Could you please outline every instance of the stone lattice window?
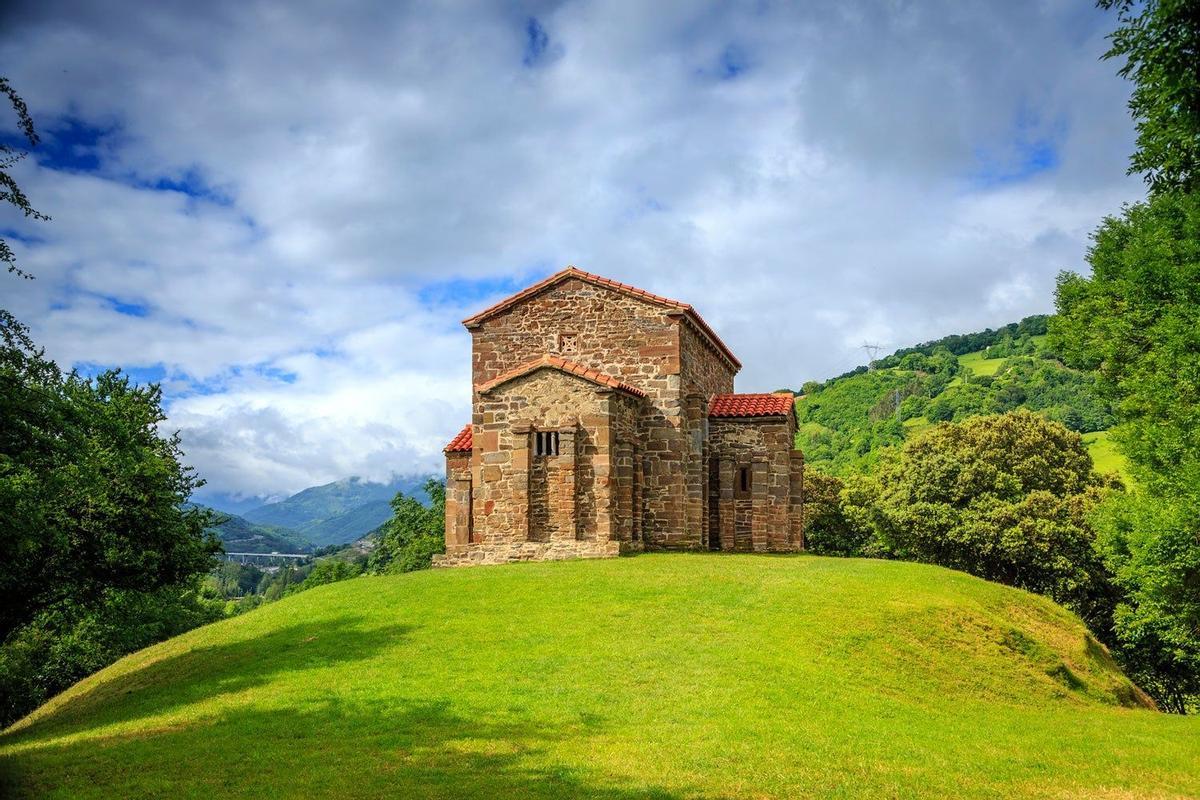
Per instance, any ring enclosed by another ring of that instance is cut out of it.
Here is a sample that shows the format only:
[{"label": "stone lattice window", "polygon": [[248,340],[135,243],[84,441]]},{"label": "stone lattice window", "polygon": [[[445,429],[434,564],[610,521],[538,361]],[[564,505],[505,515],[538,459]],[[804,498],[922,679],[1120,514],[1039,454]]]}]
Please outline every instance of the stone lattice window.
[{"label": "stone lattice window", "polygon": [[573,354],[578,352],[578,338],[576,334],[570,333],[563,333],[558,335],[558,352],[564,354]]},{"label": "stone lattice window", "polygon": [[555,456],[559,455],[559,432],[555,431],[539,431],[535,433],[535,456]]}]

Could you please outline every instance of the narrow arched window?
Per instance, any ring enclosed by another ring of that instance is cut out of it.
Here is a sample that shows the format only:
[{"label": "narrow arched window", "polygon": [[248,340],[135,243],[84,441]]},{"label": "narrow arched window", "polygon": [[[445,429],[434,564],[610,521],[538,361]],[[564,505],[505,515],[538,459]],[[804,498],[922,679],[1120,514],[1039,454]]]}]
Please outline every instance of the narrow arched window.
[{"label": "narrow arched window", "polygon": [[739,466],[737,472],[735,490],[736,497],[749,497],[752,492],[752,472],[750,466]]}]

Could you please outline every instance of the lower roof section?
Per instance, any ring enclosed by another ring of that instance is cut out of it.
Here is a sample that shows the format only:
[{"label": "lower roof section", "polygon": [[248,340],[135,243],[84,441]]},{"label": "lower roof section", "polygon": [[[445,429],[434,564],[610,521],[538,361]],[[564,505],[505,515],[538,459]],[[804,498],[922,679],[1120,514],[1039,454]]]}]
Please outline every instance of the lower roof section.
[{"label": "lower roof section", "polygon": [[747,393],[745,394],[718,394],[713,396],[710,402],[708,414],[710,417],[725,418],[778,416],[784,416],[794,413],[795,403],[794,396],[790,393]]}]

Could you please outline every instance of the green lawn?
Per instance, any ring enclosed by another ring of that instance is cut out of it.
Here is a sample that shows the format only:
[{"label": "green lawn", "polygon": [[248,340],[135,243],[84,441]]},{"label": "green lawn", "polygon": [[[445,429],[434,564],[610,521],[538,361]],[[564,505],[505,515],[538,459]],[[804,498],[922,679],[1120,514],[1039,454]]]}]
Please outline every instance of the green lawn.
[{"label": "green lawn", "polygon": [[1138,696],[1074,617],[1043,599],[939,568],[891,562],[792,557],[659,554],[594,562],[524,564],[358,579],[314,589],[135,654],[81,683],[0,737],[0,796],[79,798],[443,797],[448,798],[923,797],[1163,798],[1200,795],[1200,721],[1130,706]]},{"label": "green lawn", "polygon": [[1007,359],[1003,358],[985,359],[985,350],[980,350],[957,356],[960,365],[974,374],[987,376],[994,375]]},{"label": "green lawn", "polygon": [[1083,443],[1094,461],[1096,471],[1103,473],[1116,473],[1128,480],[1128,463],[1124,455],[1117,450],[1115,443],[1111,440],[1109,431],[1082,434]]}]

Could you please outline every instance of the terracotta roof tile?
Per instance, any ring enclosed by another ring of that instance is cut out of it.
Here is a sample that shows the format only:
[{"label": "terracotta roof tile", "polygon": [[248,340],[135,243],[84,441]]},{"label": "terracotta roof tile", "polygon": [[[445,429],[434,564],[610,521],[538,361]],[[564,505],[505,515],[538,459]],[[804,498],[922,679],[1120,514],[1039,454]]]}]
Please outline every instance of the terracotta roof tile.
[{"label": "terracotta roof tile", "polygon": [[444,449],[445,453],[458,452],[470,452],[473,447],[473,441],[472,424],[467,424],[450,442]]},{"label": "terracotta roof tile", "polygon": [[719,394],[712,397],[709,408],[709,417],[743,417],[784,416],[795,412],[794,397],[786,392],[777,394]]},{"label": "terracotta roof tile", "polygon": [[646,397],[645,391],[592,368],[557,356],[547,354],[517,367],[477,386],[475,390],[485,393],[503,384],[542,368],[551,368],[575,375],[598,385],[617,390],[623,391],[638,397]]},{"label": "terracotta roof tile", "polygon": [[741,363],[715,332],[700,316],[691,305],[650,293],[636,287],[584,271],[572,266],[568,267],[480,312],[462,320],[465,326],[472,327],[557,283],[570,278],[575,278],[637,297],[652,303],[664,306],[685,316],[736,369],[740,369]]}]

